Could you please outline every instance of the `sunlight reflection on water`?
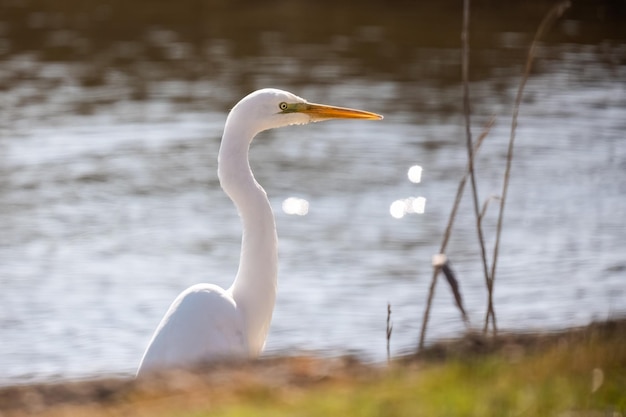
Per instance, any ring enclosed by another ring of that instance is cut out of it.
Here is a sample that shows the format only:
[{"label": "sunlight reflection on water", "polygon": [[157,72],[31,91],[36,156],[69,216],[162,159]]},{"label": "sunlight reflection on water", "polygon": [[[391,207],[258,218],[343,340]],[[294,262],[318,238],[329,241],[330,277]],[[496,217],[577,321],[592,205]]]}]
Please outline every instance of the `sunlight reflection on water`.
[{"label": "sunlight reflection on water", "polygon": [[416,184],[421,182],[422,173],[423,169],[420,165],[414,165],[409,168],[407,175],[409,179],[412,183],[416,183]]},{"label": "sunlight reflection on water", "polygon": [[308,214],[309,208],[309,202],[305,199],[294,197],[289,197],[283,201],[282,205],[282,209],[284,213],[292,215],[304,216]]},{"label": "sunlight reflection on water", "polygon": [[392,203],[389,210],[392,217],[399,219],[403,218],[407,214],[423,214],[425,210],[426,198],[422,197],[409,197],[404,199],[396,200]]}]

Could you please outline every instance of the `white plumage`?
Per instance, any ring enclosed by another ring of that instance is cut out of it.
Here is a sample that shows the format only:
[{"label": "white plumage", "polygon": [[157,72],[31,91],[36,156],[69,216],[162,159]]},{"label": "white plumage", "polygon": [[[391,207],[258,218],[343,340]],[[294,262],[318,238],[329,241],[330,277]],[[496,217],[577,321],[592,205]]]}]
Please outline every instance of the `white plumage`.
[{"label": "white plumage", "polygon": [[242,220],[243,231],[239,270],[231,287],[225,290],[212,284],[197,284],[184,291],[175,299],[157,328],[145,352],[137,373],[140,376],[153,370],[177,367],[190,367],[197,363],[220,360],[253,358],[259,355],[263,349],[269,328],[276,298],[278,260],[276,227],[272,210],[265,192],[255,179],[249,165],[248,150],[253,138],[261,131],[278,127],[341,118],[366,119],[383,119],[380,115],[363,111],[311,103],[286,91],[274,89],[263,89],[249,94],[232,109],[227,118],[218,158],[218,174],[221,186],[234,203]]}]

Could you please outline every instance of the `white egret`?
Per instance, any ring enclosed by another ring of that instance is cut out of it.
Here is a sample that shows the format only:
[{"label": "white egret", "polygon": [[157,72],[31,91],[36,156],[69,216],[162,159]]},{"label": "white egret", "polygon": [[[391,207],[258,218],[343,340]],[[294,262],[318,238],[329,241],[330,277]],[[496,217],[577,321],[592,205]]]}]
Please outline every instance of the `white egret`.
[{"label": "white egret", "polygon": [[138,377],[152,370],[176,367],[188,367],[196,363],[226,359],[241,359],[257,357],[263,349],[274,309],[277,286],[277,238],[274,216],[265,191],[256,181],[249,165],[248,152],[253,138],[261,131],[284,126],[334,119],[383,119],[380,115],[370,112],[311,103],[291,93],[275,89],[262,89],[250,94],[237,103],[227,117],[218,157],[218,175],[221,186],[237,208],[242,222],[243,230],[239,269],[231,287],[225,290],[213,284],[197,284],[183,291],[174,301],[158,326],[145,352],[137,373]]}]

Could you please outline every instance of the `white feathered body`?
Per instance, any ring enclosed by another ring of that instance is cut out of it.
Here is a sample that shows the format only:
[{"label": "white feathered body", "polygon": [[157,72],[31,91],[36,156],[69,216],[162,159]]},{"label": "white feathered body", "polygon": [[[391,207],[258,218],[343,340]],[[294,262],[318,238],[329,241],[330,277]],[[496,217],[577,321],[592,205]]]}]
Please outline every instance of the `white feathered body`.
[{"label": "white feathered body", "polygon": [[232,200],[241,218],[243,230],[239,269],[231,287],[226,290],[211,284],[194,285],[180,294],[171,305],[156,330],[145,352],[138,370],[138,376],[154,370],[176,367],[190,367],[198,363],[220,360],[253,358],[259,355],[263,349],[270,325],[276,298],[278,263],[276,225],[270,204],[265,192],[255,179],[249,165],[248,153],[251,141],[260,131],[284,126],[338,118],[381,119],[379,115],[363,111],[315,104],[282,90],[264,89],[250,94],[240,101],[230,112],[226,122],[218,158],[218,174],[222,188]]},{"label": "white feathered body", "polygon": [[245,322],[241,312],[237,307],[231,294],[217,286],[210,284],[197,284],[187,289],[177,297],[170,307],[156,330],[140,365],[140,373],[165,368],[183,367],[209,360],[226,360],[246,358],[250,353],[245,332]]}]

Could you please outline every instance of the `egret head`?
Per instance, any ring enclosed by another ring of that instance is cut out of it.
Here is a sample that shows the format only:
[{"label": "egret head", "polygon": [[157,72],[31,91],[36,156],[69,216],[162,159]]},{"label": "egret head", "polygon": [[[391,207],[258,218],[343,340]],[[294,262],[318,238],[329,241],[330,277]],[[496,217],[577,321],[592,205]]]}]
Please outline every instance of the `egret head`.
[{"label": "egret head", "polygon": [[283,126],[294,125],[333,119],[362,119],[379,120],[383,117],[374,113],[358,110],[311,103],[302,98],[283,90],[266,88],[254,92],[243,98],[231,111],[227,121],[227,125],[234,124],[241,127],[247,127],[252,136],[262,131]]}]

